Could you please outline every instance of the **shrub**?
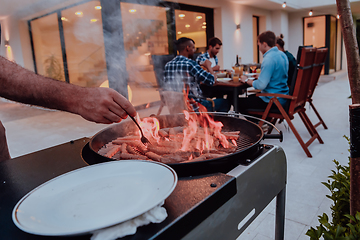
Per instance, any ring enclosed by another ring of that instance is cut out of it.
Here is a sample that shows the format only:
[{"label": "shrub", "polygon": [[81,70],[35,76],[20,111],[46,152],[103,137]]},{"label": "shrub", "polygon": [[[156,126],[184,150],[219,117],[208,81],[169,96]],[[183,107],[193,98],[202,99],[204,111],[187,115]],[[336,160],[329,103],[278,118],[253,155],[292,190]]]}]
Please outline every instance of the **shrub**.
[{"label": "shrub", "polygon": [[[310,236],[310,240],[319,240],[322,236],[324,240],[356,240],[360,239],[360,214],[358,211],[354,217],[350,215],[350,158],[347,166],[342,166],[337,160],[333,160],[336,166],[336,170],[332,170],[332,175],[330,175],[327,182],[322,182],[330,191],[332,195],[325,195],[334,202],[333,203],[330,208],[332,212],[332,219],[330,223],[326,212],[321,217],[320,215],[318,220],[320,224],[316,229],[312,227],[307,231],[306,235]],[[347,140],[350,145],[349,137],[344,136]]]}]

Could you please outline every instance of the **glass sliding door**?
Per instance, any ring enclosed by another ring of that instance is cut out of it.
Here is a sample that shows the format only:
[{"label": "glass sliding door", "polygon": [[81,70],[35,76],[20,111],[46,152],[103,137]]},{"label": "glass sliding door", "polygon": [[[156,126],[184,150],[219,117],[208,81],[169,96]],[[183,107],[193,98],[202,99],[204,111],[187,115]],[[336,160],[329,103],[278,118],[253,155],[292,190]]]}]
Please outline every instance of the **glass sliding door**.
[{"label": "glass sliding door", "polygon": [[332,16],[328,16],[329,18],[329,31],[328,35],[329,39],[329,73],[332,73],[336,71],[336,48],[337,30],[337,21],[336,17]]},{"label": "glass sliding door", "polygon": [[65,81],[64,72],[64,67],[62,53],[58,23],[58,17],[57,13],[53,13],[37,19],[32,20],[30,24],[33,44],[33,49],[35,58],[35,62],[36,72],[39,74],[56,79],[61,81]]},{"label": "glass sliding door", "polygon": [[68,70],[70,83],[82,86],[92,87],[96,87],[104,84],[108,86],[104,46],[100,1],[91,1],[86,3],[74,6],[61,11],[61,18],[65,42],[65,47],[67,59]]},{"label": "glass sliding door", "polygon": [[126,68],[129,76],[128,83],[128,90],[129,100],[135,105],[141,105],[160,100],[160,97],[156,89],[158,85],[151,61],[151,55],[165,55],[169,54],[169,45],[167,25],[167,12],[170,9],[163,7],[137,4],[122,2],[120,3],[123,31],[123,35],[126,58]]},{"label": "glass sliding door", "polygon": [[321,47],[325,47],[326,43],[325,44],[326,36],[326,21],[325,16],[320,16],[316,17],[304,18],[304,45],[311,45],[318,48]]},{"label": "glass sliding door", "polygon": [[207,27],[206,17],[205,13],[191,11],[179,10],[175,10],[176,37],[178,39],[182,37],[187,37],[193,39],[195,43],[196,52],[202,52],[202,53],[206,51],[207,43],[206,29]]},{"label": "glass sliding door", "polygon": [[[321,16],[304,18],[304,45],[311,45],[317,48],[324,47],[328,48],[328,57],[326,61],[325,66],[323,70],[324,74],[332,73],[341,68],[339,65],[337,68],[337,58],[340,63],[341,61],[341,45],[339,47],[337,41],[341,41],[341,34],[339,35],[337,31],[337,21],[336,17],[329,15],[324,15],[326,16]],[[340,47],[339,51],[336,49]]]}]

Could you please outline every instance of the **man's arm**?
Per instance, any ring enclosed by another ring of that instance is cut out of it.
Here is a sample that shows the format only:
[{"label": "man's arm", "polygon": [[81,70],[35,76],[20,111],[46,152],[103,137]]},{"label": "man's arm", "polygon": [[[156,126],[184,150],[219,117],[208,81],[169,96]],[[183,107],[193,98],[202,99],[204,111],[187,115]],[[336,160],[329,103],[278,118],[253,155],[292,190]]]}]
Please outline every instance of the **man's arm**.
[{"label": "man's arm", "polygon": [[215,66],[211,69],[214,71],[219,71],[220,70],[220,66],[218,65]]},{"label": "man's arm", "polygon": [[211,62],[209,60],[205,60],[205,62],[201,65],[203,66],[213,75],[215,75],[214,72],[213,68],[211,68]]},{"label": "man's arm", "polygon": [[216,76],[204,70],[197,64],[193,64],[191,67],[189,74],[197,79],[198,83],[202,83],[207,85],[210,86],[214,85],[216,81]]},{"label": "man's arm", "polygon": [[35,105],[69,112],[77,114],[90,121],[101,123],[109,123],[118,122],[127,117],[125,110],[132,116],[136,116],[136,110],[126,98],[114,90],[107,88],[87,88],[74,85],[48,78],[34,73],[34,72],[27,70],[16,64],[7,60],[0,56],[0,96],[11,100],[27,104]]}]

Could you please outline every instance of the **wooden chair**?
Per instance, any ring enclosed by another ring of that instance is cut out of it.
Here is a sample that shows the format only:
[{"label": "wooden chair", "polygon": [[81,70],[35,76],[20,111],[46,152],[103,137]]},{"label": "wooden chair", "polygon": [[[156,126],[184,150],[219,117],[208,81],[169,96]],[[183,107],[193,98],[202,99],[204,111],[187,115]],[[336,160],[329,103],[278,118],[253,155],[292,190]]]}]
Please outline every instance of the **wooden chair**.
[{"label": "wooden chair", "polygon": [[[248,110],[250,115],[258,115],[262,116],[262,119],[269,119],[274,125],[277,120],[286,120],[290,128],[308,157],[313,157],[307,147],[317,138],[320,143],[324,143],[305,112],[305,106],[307,99],[309,87],[316,50],[317,48],[307,47],[301,49],[301,56],[297,70],[296,80],[292,95],[264,93],[258,93],[257,96],[268,96],[272,97],[269,102],[265,110]],[[291,121],[296,113],[298,113],[301,119],[311,136],[311,138],[305,143]],[[285,107],[281,105],[278,99],[279,97],[289,99]],[[271,109],[272,104],[276,105],[277,109]],[[262,121],[261,123],[258,125],[262,125]]]},{"label": "wooden chair", "polygon": [[328,48],[317,48],[315,56],[311,78],[309,86],[309,90],[307,98],[307,102],[309,102],[309,104],[314,111],[319,120],[319,122],[315,124],[314,125],[315,128],[322,124],[325,129],[329,129],[328,128],[318,112],[313,103],[312,98],[315,89],[318,83],[322,69],[325,64],[326,59],[328,52]]},{"label": "wooden chair", "polygon": [[157,115],[161,115],[160,114],[164,106],[166,106],[166,100],[165,98],[169,96],[166,93],[164,97],[164,84],[163,80],[164,76],[164,68],[167,62],[171,60],[176,56],[172,55],[153,55],[151,56],[152,60],[152,64],[154,68],[154,71],[156,79],[158,85],[158,89],[160,97],[160,102],[161,100],[160,106],[158,110]]},{"label": "wooden chair", "polygon": [[[170,114],[182,112],[182,110],[188,110],[186,104],[186,98],[185,100],[183,92],[177,92],[173,91],[165,90],[164,81],[163,82],[164,76],[164,68],[167,62],[171,60],[176,56],[172,55],[152,55],[152,63],[154,67],[155,76],[157,81],[161,102],[158,110],[157,115],[160,115],[164,106],[167,106]],[[199,98],[210,101],[212,106],[214,112],[215,105],[214,101],[210,98],[195,96]],[[188,97],[196,97],[190,95]],[[175,103],[178,102],[178,104]]]}]

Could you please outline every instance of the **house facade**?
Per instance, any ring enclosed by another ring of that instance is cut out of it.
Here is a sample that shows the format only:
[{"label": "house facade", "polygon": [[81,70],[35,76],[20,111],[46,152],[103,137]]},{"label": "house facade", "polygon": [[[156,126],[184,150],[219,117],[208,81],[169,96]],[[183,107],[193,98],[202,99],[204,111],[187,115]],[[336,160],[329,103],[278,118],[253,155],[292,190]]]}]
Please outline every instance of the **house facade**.
[{"label": "house facade", "polygon": [[[221,69],[229,69],[235,64],[236,56],[241,57],[241,63],[261,63],[262,56],[257,47],[256,38],[259,33],[268,30],[284,35],[285,48],[296,57],[298,47],[304,45],[329,48],[329,58],[323,74],[331,74],[346,68],[346,60],[340,26],[334,1],[325,0],[319,1],[302,1],[301,5],[295,0],[286,2],[265,0],[251,1],[237,0],[201,0],[159,1],[145,0],[131,1],[127,0],[67,1],[54,0],[48,1],[33,0],[29,1],[16,0],[3,2],[0,12],[1,36],[0,54],[28,69],[53,78],[82,86],[103,86],[113,88],[132,100],[134,106],[159,101],[159,96],[156,90],[157,83],[152,64],[151,55],[174,55],[176,51],[173,41],[178,38],[184,36],[194,39],[198,52],[205,52],[207,40],[215,35],[224,42],[218,56]],[[356,19],[358,1],[352,1],[352,11]]]}]

